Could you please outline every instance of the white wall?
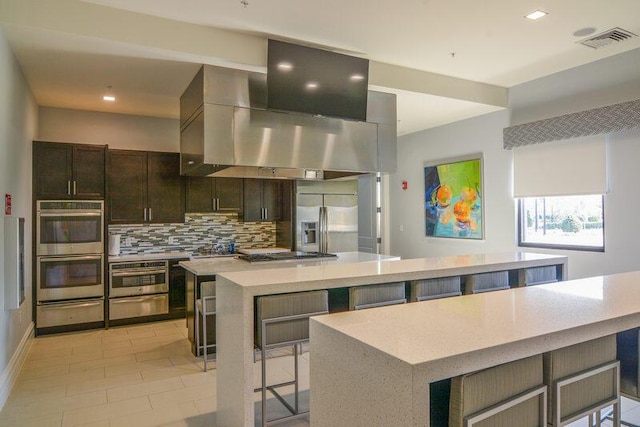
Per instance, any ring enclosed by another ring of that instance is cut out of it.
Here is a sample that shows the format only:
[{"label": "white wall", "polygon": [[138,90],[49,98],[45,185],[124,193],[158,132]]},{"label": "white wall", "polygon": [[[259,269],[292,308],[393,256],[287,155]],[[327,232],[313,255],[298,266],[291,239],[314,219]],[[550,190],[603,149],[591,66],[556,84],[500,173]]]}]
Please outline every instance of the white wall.
[{"label": "white wall", "polygon": [[171,119],[98,112],[46,107],[40,107],[39,112],[38,134],[36,139],[51,142],[67,142],[93,144],[108,144],[110,149],[124,149],[169,152],[179,152],[180,142],[179,119]]},{"label": "white wall", "polygon": [[[28,86],[18,65],[9,49],[6,39],[0,29],[0,195],[12,194],[12,217],[25,217],[26,266],[32,266],[31,249],[32,218],[31,213],[31,164],[32,142],[37,124],[37,107],[34,102]],[[1,198],[2,216],[0,247],[0,408],[4,405],[8,393],[18,371],[33,329],[32,315],[31,267],[26,268],[26,299],[17,310],[4,310],[4,287],[12,284],[5,283],[4,272],[4,197]]]},{"label": "white wall", "polygon": [[[640,62],[640,48],[630,52],[520,85],[510,90],[510,110],[486,115],[398,138],[398,173],[389,177],[389,202],[390,252],[407,258],[413,257],[517,250],[516,204],[512,196],[512,152],[502,149],[502,129],[507,126],[640,98],[640,77],[637,73],[637,66]],[[637,249],[637,243],[640,239],[640,228],[636,225],[640,210],[640,199],[637,195],[640,181],[640,130],[608,134],[609,147],[608,162],[610,191],[605,197],[605,253],[592,252],[526,249],[569,256],[569,278],[578,278],[640,269],[640,253]],[[426,238],[423,213],[424,191],[422,162],[448,158],[478,152],[484,153],[485,240],[480,242],[451,239]],[[403,179],[409,182],[409,190],[401,191],[400,184]]]},{"label": "white wall", "polygon": [[[502,149],[502,128],[508,125],[508,112],[501,111],[401,137],[398,143],[398,173],[389,176],[389,204],[390,208],[389,235],[391,243],[390,253],[406,258],[515,250],[515,203],[511,197],[512,178],[511,174],[512,154]],[[433,238],[425,236],[424,196],[424,162],[449,159],[478,152],[483,156],[484,184],[482,197],[485,210],[484,225],[485,239],[481,241],[457,239]],[[401,190],[401,181],[408,181],[408,190]]]}]

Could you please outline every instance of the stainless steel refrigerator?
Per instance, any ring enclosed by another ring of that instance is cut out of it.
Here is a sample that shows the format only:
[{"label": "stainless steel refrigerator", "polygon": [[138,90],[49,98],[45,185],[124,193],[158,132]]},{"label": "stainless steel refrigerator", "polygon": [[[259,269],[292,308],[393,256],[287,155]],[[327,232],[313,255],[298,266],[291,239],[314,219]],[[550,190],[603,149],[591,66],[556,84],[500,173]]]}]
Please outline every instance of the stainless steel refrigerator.
[{"label": "stainless steel refrigerator", "polygon": [[358,181],[356,180],[329,182],[316,182],[298,181],[296,188],[296,209],[295,232],[296,250],[307,252],[320,252],[329,253],[358,251],[358,199],[357,195]]}]

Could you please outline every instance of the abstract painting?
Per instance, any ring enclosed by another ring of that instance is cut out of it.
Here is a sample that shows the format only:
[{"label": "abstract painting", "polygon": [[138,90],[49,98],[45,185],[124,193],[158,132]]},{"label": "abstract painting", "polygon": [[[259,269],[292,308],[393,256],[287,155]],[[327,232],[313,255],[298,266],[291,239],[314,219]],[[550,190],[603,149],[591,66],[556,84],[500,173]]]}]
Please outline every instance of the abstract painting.
[{"label": "abstract painting", "polygon": [[425,196],[425,214],[426,236],[432,237],[472,239],[483,239],[483,203],[482,170],[482,158],[477,155],[472,158],[461,159],[425,164],[424,170]]}]

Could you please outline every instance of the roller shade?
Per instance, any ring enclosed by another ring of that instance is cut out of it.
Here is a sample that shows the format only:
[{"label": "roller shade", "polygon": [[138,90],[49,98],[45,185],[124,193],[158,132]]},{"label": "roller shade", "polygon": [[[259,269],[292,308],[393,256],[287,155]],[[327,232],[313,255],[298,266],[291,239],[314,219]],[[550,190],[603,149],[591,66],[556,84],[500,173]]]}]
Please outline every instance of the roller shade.
[{"label": "roller shade", "polygon": [[541,144],[537,144],[513,149],[514,157],[514,198],[599,194],[607,193],[607,176],[606,135],[597,135]]}]

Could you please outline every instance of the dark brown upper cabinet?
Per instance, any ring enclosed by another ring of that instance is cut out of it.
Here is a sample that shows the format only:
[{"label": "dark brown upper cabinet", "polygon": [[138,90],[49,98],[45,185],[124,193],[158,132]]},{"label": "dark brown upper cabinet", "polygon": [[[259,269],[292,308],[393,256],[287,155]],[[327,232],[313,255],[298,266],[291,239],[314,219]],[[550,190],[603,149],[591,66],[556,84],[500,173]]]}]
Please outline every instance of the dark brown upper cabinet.
[{"label": "dark brown upper cabinet", "polygon": [[186,212],[238,212],[242,211],[243,205],[243,180],[240,178],[221,178],[199,177],[187,177],[186,208]]},{"label": "dark brown upper cabinet", "polygon": [[267,221],[276,221],[281,219],[282,215],[282,191],[281,187],[282,183],[278,180],[268,179],[244,179],[244,204],[243,219],[248,222]]},{"label": "dark brown upper cabinet", "polygon": [[105,194],[105,158],[106,146],[34,141],[33,152],[33,165],[35,198],[40,200],[77,199],[103,199]]},{"label": "dark brown upper cabinet", "polygon": [[110,150],[108,165],[108,192],[109,224],[171,223],[184,223],[184,182],[179,172],[180,168],[180,157],[178,153],[167,153],[121,150]]}]

